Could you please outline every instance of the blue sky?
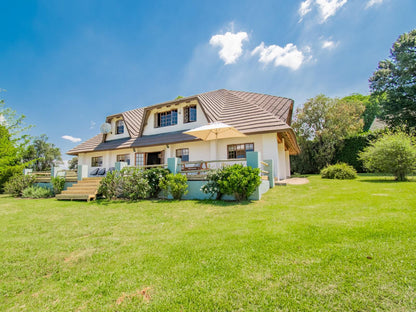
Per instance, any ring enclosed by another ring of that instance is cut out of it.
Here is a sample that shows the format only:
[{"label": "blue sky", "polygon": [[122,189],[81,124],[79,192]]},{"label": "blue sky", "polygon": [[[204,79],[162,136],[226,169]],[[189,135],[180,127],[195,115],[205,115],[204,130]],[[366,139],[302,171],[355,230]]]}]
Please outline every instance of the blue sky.
[{"label": "blue sky", "polygon": [[416,27],[416,0],[384,0],[224,1],[57,1],[12,1],[0,0],[0,88],[6,90],[0,94],[8,106],[27,116],[27,122],[37,126],[30,131],[34,135],[47,134],[49,141],[60,147],[63,153],[78,144],[67,139],[78,138],[83,141],[99,133],[99,127],[108,115],[173,99],[179,95],[186,96],[222,88],[271,94],[293,98],[297,106],[319,93],[341,97],[355,92],[368,94],[368,79],[376,68],[379,61],[388,57],[390,48],[399,35]]}]

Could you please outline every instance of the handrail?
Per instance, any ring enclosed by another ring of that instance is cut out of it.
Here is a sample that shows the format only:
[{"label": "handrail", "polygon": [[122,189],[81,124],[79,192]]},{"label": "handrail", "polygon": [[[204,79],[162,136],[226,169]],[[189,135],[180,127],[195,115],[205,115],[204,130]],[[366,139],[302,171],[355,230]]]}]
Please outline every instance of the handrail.
[{"label": "handrail", "polygon": [[261,161],[260,162],[261,164],[267,167],[268,165],[269,167],[269,164],[265,162]]},{"label": "handrail", "polygon": [[269,171],[261,170],[260,169],[261,173],[269,174]]},{"label": "handrail", "polygon": [[147,168],[162,167],[166,167],[169,165],[165,164],[157,164],[155,165],[149,165],[137,166],[132,166],[134,167],[143,168]]},{"label": "handrail", "polygon": [[233,162],[246,161],[246,158],[239,158],[235,159],[219,160],[214,160],[208,161],[204,160],[194,161],[181,162],[181,164],[192,164],[209,163],[227,162]]}]

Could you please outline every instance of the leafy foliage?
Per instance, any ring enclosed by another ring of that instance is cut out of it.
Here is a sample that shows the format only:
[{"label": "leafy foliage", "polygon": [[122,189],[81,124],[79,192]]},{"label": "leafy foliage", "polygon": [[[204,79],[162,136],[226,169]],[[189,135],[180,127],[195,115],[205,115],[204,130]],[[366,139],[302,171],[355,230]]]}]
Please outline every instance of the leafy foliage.
[{"label": "leafy foliage", "polygon": [[[363,124],[362,115],[364,111],[364,106],[362,102],[351,99],[332,99],[322,94],[308,100],[302,107],[297,109],[295,121],[292,125],[297,135],[299,144],[302,152],[300,158],[309,159],[310,163],[310,173],[318,172],[320,169],[333,162],[335,152],[343,138],[357,134],[362,130]],[[305,171],[294,169],[299,172],[305,173]]]},{"label": "leafy foliage", "polygon": [[393,174],[398,181],[403,181],[407,179],[405,177],[416,170],[416,154],[415,139],[402,131],[399,131],[393,134],[391,133],[384,134],[380,139],[374,141],[360,153],[360,158],[363,162],[365,167],[371,171]]},{"label": "leafy foliage", "polygon": [[222,173],[224,178],[217,181],[221,193],[230,195],[234,195],[237,201],[246,200],[256,189],[261,183],[260,172],[260,168],[255,168],[244,166],[240,164],[236,164],[224,168]]},{"label": "leafy foliage", "polygon": [[169,173],[165,178],[161,179],[159,185],[160,189],[166,193],[171,194],[174,199],[179,200],[185,195],[188,193],[188,189],[187,178],[185,175],[181,175],[180,173],[175,174]]},{"label": "leafy foliage", "polygon": [[372,95],[379,99],[382,109],[382,113],[381,117],[392,127],[400,126],[404,124],[411,128],[416,128],[416,34],[416,29],[412,29],[409,33],[402,34],[395,42],[390,52],[390,58],[379,62],[378,68],[369,79]]},{"label": "leafy foliage", "polygon": [[78,157],[73,157],[73,158],[69,160],[68,164],[68,168],[71,170],[76,170],[78,167]]},{"label": "leafy foliage", "polygon": [[123,193],[123,187],[122,183],[123,179],[122,175],[120,171],[115,171],[111,172],[108,172],[106,176],[101,180],[100,185],[98,191],[98,193],[102,195],[106,198],[112,200],[112,199],[121,198]]},{"label": "leafy foliage", "polygon": [[365,108],[362,114],[363,121],[364,123],[363,128],[364,133],[369,130],[375,118],[380,115],[381,111],[380,104],[377,98],[369,95],[365,95],[354,93],[341,99],[347,102],[360,102]]},{"label": "leafy foliage", "polygon": [[36,171],[44,171],[49,170],[58,162],[62,161],[60,149],[52,143],[47,143],[48,137],[43,134],[32,141],[23,154],[24,161],[32,161],[32,163],[29,167]]},{"label": "leafy foliage", "polygon": [[144,178],[148,181],[150,188],[149,194],[150,198],[156,198],[160,192],[161,190],[159,186],[160,180],[165,178],[169,172],[169,170],[161,168],[155,167],[145,170],[143,173]]},{"label": "leafy foliage", "polygon": [[216,200],[220,200],[224,194],[224,189],[223,191],[220,187],[219,181],[221,180],[225,180],[229,177],[230,171],[223,168],[220,168],[215,170],[208,172],[207,177],[208,182],[204,185],[201,187],[201,191],[206,194],[210,194],[210,197],[216,196]]},{"label": "leafy foliage", "polygon": [[357,173],[355,169],[351,166],[345,163],[338,163],[338,164],[327,166],[326,168],[322,169],[320,174],[322,178],[331,179],[353,179],[357,178]]},{"label": "leafy foliage", "polygon": [[122,197],[131,200],[135,200],[147,198],[151,189],[151,187],[148,182],[148,181],[145,177],[143,170],[136,168],[130,168],[126,167],[121,171],[122,181]]},{"label": "leafy foliage", "polygon": [[16,197],[21,197],[24,189],[25,189],[31,186],[35,183],[35,178],[33,175],[29,175],[17,174],[10,178],[8,182],[7,181],[4,188],[6,193],[10,194]]},{"label": "leafy foliage", "polygon": [[63,191],[65,184],[65,178],[61,176],[51,177],[51,183],[53,187],[53,191],[55,195],[59,194]]},{"label": "leafy foliage", "polygon": [[36,198],[34,199],[41,198],[48,198],[53,196],[54,195],[52,191],[50,189],[41,187],[34,186],[30,186],[23,190],[22,195],[22,197],[27,198]]}]

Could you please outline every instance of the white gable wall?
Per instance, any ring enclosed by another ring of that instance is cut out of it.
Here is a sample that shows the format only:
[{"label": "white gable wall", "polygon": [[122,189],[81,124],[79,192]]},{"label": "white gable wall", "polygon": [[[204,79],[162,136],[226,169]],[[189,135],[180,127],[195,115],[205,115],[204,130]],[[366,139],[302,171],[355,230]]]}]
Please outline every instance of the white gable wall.
[{"label": "white gable wall", "polygon": [[[192,100],[185,102],[180,102],[179,104],[171,105],[168,107],[164,107],[151,110],[148,118],[143,130],[143,135],[151,135],[172,132],[189,130],[195,128],[208,124],[208,120],[206,118],[204,113],[197,100]],[[155,120],[157,113],[169,111],[173,109],[178,109],[178,124],[164,127],[155,127]],[[194,122],[184,123],[184,115],[183,108],[191,105],[196,105],[197,109],[197,120]]]}]

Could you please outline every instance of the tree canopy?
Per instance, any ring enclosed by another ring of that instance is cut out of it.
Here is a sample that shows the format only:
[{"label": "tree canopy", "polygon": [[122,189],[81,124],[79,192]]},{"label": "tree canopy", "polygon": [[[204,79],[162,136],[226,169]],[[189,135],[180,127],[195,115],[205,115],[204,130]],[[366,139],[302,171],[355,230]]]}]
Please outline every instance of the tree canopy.
[{"label": "tree canopy", "polygon": [[382,110],[381,116],[390,126],[395,127],[400,126],[404,124],[411,128],[416,128],[416,28],[408,33],[402,34],[395,42],[390,52],[390,58],[379,62],[378,68],[369,79],[372,95],[379,99]]},{"label": "tree canopy", "polygon": [[44,134],[40,136],[35,138],[28,147],[23,154],[24,161],[32,161],[32,165],[28,166],[36,171],[41,171],[50,170],[52,166],[58,164],[56,163],[62,161],[60,149],[52,143],[47,143],[48,137]]}]

